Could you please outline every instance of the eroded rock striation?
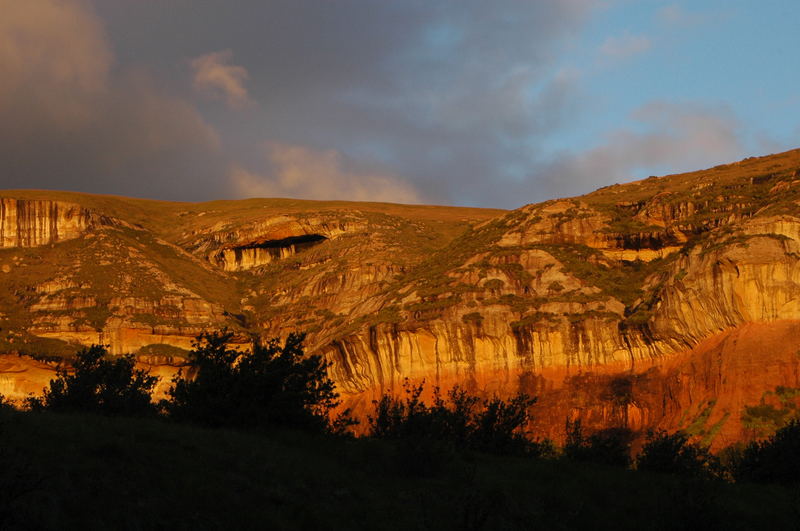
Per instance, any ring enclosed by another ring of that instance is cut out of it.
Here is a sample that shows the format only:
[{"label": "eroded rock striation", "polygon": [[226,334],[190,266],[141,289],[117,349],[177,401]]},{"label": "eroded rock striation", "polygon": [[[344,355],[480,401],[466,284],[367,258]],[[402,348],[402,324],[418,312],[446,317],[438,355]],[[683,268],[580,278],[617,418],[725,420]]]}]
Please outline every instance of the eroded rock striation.
[{"label": "eroded rock striation", "polygon": [[33,247],[50,244],[79,237],[94,226],[112,223],[108,218],[96,214],[76,204],[55,200],[31,200],[0,197],[0,248]]},{"label": "eroded rock striation", "polygon": [[[0,329],[0,350],[45,358],[67,355],[86,343],[108,343],[113,353],[135,353],[151,367],[175,367],[199,331],[226,327],[239,332],[244,344],[252,334],[268,337],[306,330],[308,350],[323,354],[347,403],[361,409],[382,392],[399,389],[406,377],[446,386],[459,384],[481,393],[508,393],[522,388],[540,396],[537,415],[543,431],[557,438],[566,417],[580,417],[596,427],[622,424],[636,429],[689,427],[713,445],[748,435],[743,409],[777,387],[797,387],[798,359],[783,348],[749,366],[741,360],[756,354],[757,337],[781,336],[792,349],[791,332],[800,321],[800,150],[694,172],[611,186],[584,196],[528,205],[513,211],[361,203],[278,200],[225,201],[201,204],[165,203],[86,195],[37,192],[0,193]],[[746,392],[731,391],[731,380],[753,387]],[[744,365],[758,374],[744,384]],[[752,346],[745,350],[731,346],[731,341]]]}]

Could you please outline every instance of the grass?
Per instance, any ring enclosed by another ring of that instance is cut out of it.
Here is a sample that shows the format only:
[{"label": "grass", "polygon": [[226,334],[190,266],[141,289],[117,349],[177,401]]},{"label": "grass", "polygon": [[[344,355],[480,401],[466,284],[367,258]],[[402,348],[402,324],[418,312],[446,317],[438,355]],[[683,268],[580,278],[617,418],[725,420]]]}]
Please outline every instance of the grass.
[{"label": "grass", "polygon": [[[619,321],[621,331],[646,331],[656,312],[661,289],[687,277],[686,270],[673,271],[678,252],[652,261],[622,261],[606,257],[603,252],[567,239],[535,240],[539,230],[553,222],[559,226],[580,219],[595,220],[595,236],[606,237],[632,249],[683,245],[683,253],[698,245],[702,253],[717,252],[765,235],[742,235],[735,231],[736,223],[754,216],[797,212],[800,186],[792,186],[800,166],[800,149],[769,157],[751,159],[698,172],[649,179],[604,188],[568,202],[563,212],[549,202],[512,211],[416,205],[281,199],[176,203],[62,192],[30,191],[1,192],[6,197],[65,200],[125,221],[128,225],[102,229],[93,236],[34,249],[0,250],[0,265],[14,267],[12,274],[0,274],[0,350],[32,351],[37,320],[44,329],[68,312],[77,325],[101,330],[110,315],[126,316],[144,324],[176,327],[185,324],[164,295],[180,296],[187,291],[217,306],[213,324],[270,336],[292,328],[307,331],[313,349],[351,334],[366,334],[369,327],[384,324],[414,328],[417,322],[454,319],[489,306],[502,306],[513,329],[592,319]],[[346,231],[296,255],[247,272],[224,274],[207,263],[206,256],[223,246],[259,238],[258,223],[284,215],[310,227],[349,227]],[[93,296],[100,309],[73,309],[33,312],[29,308],[45,297],[31,288],[53,280],[55,272],[74,284],[58,294],[66,299]],[[551,282],[546,296],[532,288],[545,270],[526,269],[526,254],[536,250],[549,253],[560,262],[563,273],[580,281],[581,289],[568,289],[560,282]],[[554,315],[539,312],[549,302],[587,304],[584,312]],[[145,299],[144,310],[115,308],[111,300],[120,295]],[[42,354],[59,356],[72,349],[68,344],[48,342]],[[626,308],[616,316],[599,306],[614,297]],[[664,212],[668,213],[667,227],[653,225]],[[526,243],[513,244],[516,233],[527,234]],[[681,244],[678,232],[690,239]],[[18,254],[25,267],[12,260]]]},{"label": "grass", "polygon": [[705,210],[717,210],[724,213],[726,207],[735,209],[740,207],[730,204],[730,199],[735,197],[778,204],[783,204],[795,199],[800,191],[794,186],[787,192],[782,192],[777,198],[769,192],[776,183],[781,180],[791,181],[795,177],[794,172],[800,164],[800,148],[782,153],[761,157],[751,157],[737,163],[722,165],[710,169],[660,177],[654,177],[626,184],[619,184],[605,187],[582,197],[590,206],[612,212],[624,210],[623,204],[633,204],[650,200],[657,194],[670,194],[662,198],[662,202],[671,205],[700,198],[710,200],[710,204]]},{"label": "grass", "polygon": [[[7,412],[0,416],[2,447],[0,477],[7,509],[2,527],[12,529],[195,529],[351,529],[355,530],[468,529],[787,529],[796,523],[796,499],[790,491],[778,487],[698,483],[670,476],[629,471],[589,464],[431,451],[382,441],[329,439],[290,431],[257,434],[207,429],[158,421],[88,416]],[[15,499],[7,486],[31,487],[31,492]]]},{"label": "grass", "polygon": [[[624,328],[646,328],[661,284],[650,282],[656,274],[665,277],[676,254],[648,262],[607,259],[601,251],[566,241],[512,246],[505,237],[519,231],[533,233],[546,216],[559,225],[583,218],[606,219],[598,233],[637,246],[679,245],[675,235],[679,231],[690,237],[683,250],[699,244],[705,253],[736,245],[745,245],[751,237],[724,232],[739,220],[781,212],[797,213],[800,186],[791,186],[800,165],[800,149],[764,158],[755,158],[706,170],[606,187],[571,201],[573,207],[547,214],[550,202],[511,211],[419,205],[280,199],[179,203],[51,191],[6,191],[1,195],[26,199],[53,199],[72,202],[130,224],[103,230],[101,236],[30,250],[0,250],[0,262],[10,265],[13,254],[22,256],[27,267],[15,267],[13,275],[0,275],[0,304],[10,310],[0,317],[0,329],[25,330],[32,326],[30,307],[38,296],[24,291],[52,279],[53,265],[77,286],[62,293],[69,296],[95,296],[99,306],[108,307],[117,293],[158,302],[166,284],[198,295],[200,299],[220,305],[230,318],[216,323],[272,335],[277,329],[300,328],[327,339],[362,331],[371,325],[443,318],[464,313],[447,309],[489,301],[506,306],[522,320],[542,304],[528,292],[538,273],[521,266],[523,255],[537,248],[553,255],[561,264],[565,273],[580,280],[585,289],[573,293],[557,282],[551,283],[550,301],[587,303],[590,292],[597,301],[614,297],[626,306]],[[257,225],[267,219],[284,217],[312,226],[349,226],[348,232],[301,253],[248,272],[224,274],[206,263],[206,256],[220,247],[258,236]],[[146,324],[178,325],[167,308],[159,308],[150,319],[135,317]],[[79,324],[101,329],[109,314],[87,311]],[[681,213],[662,227],[643,214],[665,212]],[[525,296],[501,298],[500,289]],[[359,308],[358,298],[380,301]],[[37,317],[44,323],[54,321],[44,312]],[[391,308],[381,316],[374,308]]]},{"label": "grass", "polygon": [[648,277],[671,262],[677,255],[653,260],[649,262],[636,261],[632,262],[611,263],[605,259],[600,252],[584,245],[538,245],[537,247],[551,254],[564,265],[565,270],[589,286],[593,286],[599,288],[603,294],[616,298],[627,306],[631,306],[644,295],[643,286]]},{"label": "grass", "polygon": [[798,417],[798,405],[797,400],[800,395],[800,388],[777,386],[774,391],[765,391],[758,404],[745,406],[741,417],[742,425],[760,436],[766,436],[774,434],[777,430],[787,425],[789,421]]},{"label": "grass", "polygon": [[58,200],[74,203],[144,228],[169,241],[177,243],[194,231],[199,232],[222,222],[233,228],[258,220],[273,216],[330,213],[361,213],[394,216],[421,222],[442,225],[443,230],[453,230],[451,236],[457,236],[463,229],[463,224],[487,219],[506,212],[499,209],[399,204],[370,202],[322,201],[275,198],[257,198],[241,200],[225,200],[197,203],[163,201],[61,191],[33,190],[2,190],[0,196],[18,199],[43,200]]},{"label": "grass", "polygon": [[[15,190],[0,192],[1,196],[32,200],[58,200],[77,204],[100,214],[122,220],[124,224],[94,230],[89,236],[33,249],[0,249],[0,265],[13,266],[13,274],[0,274],[0,347],[5,351],[30,351],[34,341],[24,330],[35,332],[34,319],[44,326],[55,326],[58,317],[69,316],[75,325],[101,330],[111,315],[129,316],[139,323],[177,327],[185,324],[170,301],[194,294],[200,299],[220,306],[224,316],[209,324],[262,333],[279,321],[281,326],[320,332],[328,328],[331,317],[324,312],[349,313],[351,308],[342,306],[336,299],[347,276],[358,278],[362,269],[366,291],[382,290],[392,278],[381,279],[372,269],[393,268],[401,274],[450,242],[474,223],[485,221],[506,211],[489,209],[333,201],[309,201],[286,199],[257,199],[195,203],[166,202],[67,192]],[[206,255],[240,232],[245,235],[266,219],[288,217],[310,226],[350,224],[357,228],[302,253],[250,272],[229,274],[216,270],[206,259]],[[48,297],[31,288],[59,279],[65,287],[54,294],[66,302],[64,309],[33,312],[30,307]],[[117,308],[112,302],[119,296],[144,301],[144,310]],[[44,355],[55,356],[65,349],[60,344],[36,342]],[[80,297],[93,297],[98,309],[71,307],[71,301]],[[377,322],[395,322],[404,318],[392,310],[377,316]],[[315,296],[285,299],[284,293],[295,294],[317,285]],[[5,337],[8,329],[20,337]],[[363,289],[356,282],[350,291]]]}]

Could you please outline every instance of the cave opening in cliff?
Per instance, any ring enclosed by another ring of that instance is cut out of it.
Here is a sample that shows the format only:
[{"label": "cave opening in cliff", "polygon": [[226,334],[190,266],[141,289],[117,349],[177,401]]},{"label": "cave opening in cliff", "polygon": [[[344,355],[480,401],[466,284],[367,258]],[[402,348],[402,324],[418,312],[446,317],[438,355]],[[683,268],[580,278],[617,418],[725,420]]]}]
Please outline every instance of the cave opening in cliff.
[{"label": "cave opening in cliff", "polygon": [[659,250],[669,246],[678,245],[679,241],[674,234],[663,232],[656,232],[652,233],[637,233],[620,235],[618,239],[623,249],[640,250],[646,249],[653,250]]},{"label": "cave opening in cliff", "polygon": [[248,249],[263,249],[272,250],[291,249],[293,254],[317,245],[328,239],[326,237],[318,234],[305,234],[307,235],[294,236],[276,240],[270,240],[259,242],[255,242],[237,247],[237,249],[247,250]]},{"label": "cave opening in cliff", "polygon": [[226,270],[241,270],[256,267],[289,257],[325,242],[329,238],[318,234],[306,234],[279,239],[255,241],[222,250],[216,256],[217,263]]}]

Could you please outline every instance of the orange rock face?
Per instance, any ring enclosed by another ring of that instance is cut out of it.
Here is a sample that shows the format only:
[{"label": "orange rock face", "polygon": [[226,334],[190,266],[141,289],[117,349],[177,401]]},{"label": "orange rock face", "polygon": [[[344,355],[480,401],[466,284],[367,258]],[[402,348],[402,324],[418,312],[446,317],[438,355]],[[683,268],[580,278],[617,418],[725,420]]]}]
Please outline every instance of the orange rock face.
[{"label": "orange rock face", "polygon": [[[446,390],[458,385],[482,396],[509,396],[521,390],[539,399],[532,409],[531,432],[536,436],[564,442],[566,420],[581,420],[583,426],[590,431],[613,427],[625,427],[642,434],[651,429],[686,430],[717,450],[739,441],[755,439],[759,434],[743,425],[741,416],[746,407],[759,404],[776,388],[800,389],[800,321],[777,321],[770,323],[750,323],[721,332],[702,341],[694,348],[659,361],[636,363],[632,367],[625,364],[610,364],[587,370],[571,370],[564,367],[533,371],[484,372],[467,379],[453,375],[437,378],[435,374],[410,379],[410,383],[419,385],[425,379],[426,388],[422,399],[430,400],[435,386]],[[347,398],[344,404],[363,420],[372,412],[372,400],[377,400],[386,389],[374,389]],[[403,381],[392,390],[397,394],[403,394]]]},{"label": "orange rock face", "polygon": [[[132,353],[166,375],[185,356],[195,336],[202,331],[229,327],[245,342],[252,335],[283,338],[291,331],[306,331],[308,352],[323,355],[346,402],[365,412],[382,392],[400,389],[405,377],[446,388],[458,384],[480,393],[512,393],[521,388],[540,397],[535,412],[538,431],[559,439],[566,419],[579,417],[593,429],[623,424],[637,430],[658,427],[685,429],[715,447],[756,434],[759,419],[748,417],[748,406],[773,404],[779,417],[798,386],[796,324],[800,318],[800,149],[696,172],[607,187],[581,197],[528,205],[513,211],[361,203],[278,200],[221,201],[201,204],[170,203],[53,192],[0,193],[0,352],[68,357],[84,344],[104,343],[113,354]],[[29,376],[20,376],[20,384],[7,383],[8,394],[21,393]],[[50,369],[30,362],[31,376]]]},{"label": "orange rock face", "polygon": [[[21,356],[14,354],[0,355],[0,394],[5,399],[21,406],[25,399],[31,396],[40,396],[45,388],[49,387],[50,381],[57,377],[58,368],[68,368],[68,364],[52,361],[40,361],[27,356]],[[172,379],[185,364],[182,360],[174,360],[166,358],[156,359],[137,359],[136,369],[145,370],[160,378],[153,392],[154,401],[167,397],[167,391],[171,385]]]},{"label": "orange rock face", "polygon": [[798,362],[800,321],[779,321],[770,323],[749,323],[709,337],[691,350],[676,354],[663,362],[620,371],[613,368],[549,379],[533,378],[530,390],[540,396],[540,401],[534,410],[536,428],[556,440],[564,438],[564,419],[581,419],[584,425],[596,429],[613,426],[624,426],[640,432],[650,429],[686,430],[716,450],[739,441],[751,439],[759,435],[742,425],[742,416],[746,407],[758,404],[777,387],[800,388]]}]

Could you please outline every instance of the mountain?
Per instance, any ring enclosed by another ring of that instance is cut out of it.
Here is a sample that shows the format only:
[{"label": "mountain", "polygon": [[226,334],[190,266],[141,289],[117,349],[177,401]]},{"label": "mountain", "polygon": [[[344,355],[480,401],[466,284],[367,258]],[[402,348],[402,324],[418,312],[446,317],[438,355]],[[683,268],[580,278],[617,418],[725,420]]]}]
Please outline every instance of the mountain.
[{"label": "mountain", "polygon": [[513,211],[430,206],[264,199],[202,203],[173,203],[62,192],[0,191],[0,352],[0,392],[16,397],[41,390],[61,357],[69,357],[81,344],[108,343],[115,354],[135,353],[141,363],[166,376],[180,366],[194,335],[205,329],[229,327],[246,343],[250,335],[283,336],[296,329],[308,332],[307,350],[325,355],[347,404],[361,411],[384,390],[401,388],[404,377],[446,387],[458,384],[478,392],[511,393],[521,388],[540,397],[534,412],[540,433],[559,438],[568,416],[594,428],[623,425],[639,430],[656,427],[685,429],[716,447],[749,437],[792,413],[800,393],[800,167],[800,149],[688,173],[605,187],[587,195],[528,205]]}]

